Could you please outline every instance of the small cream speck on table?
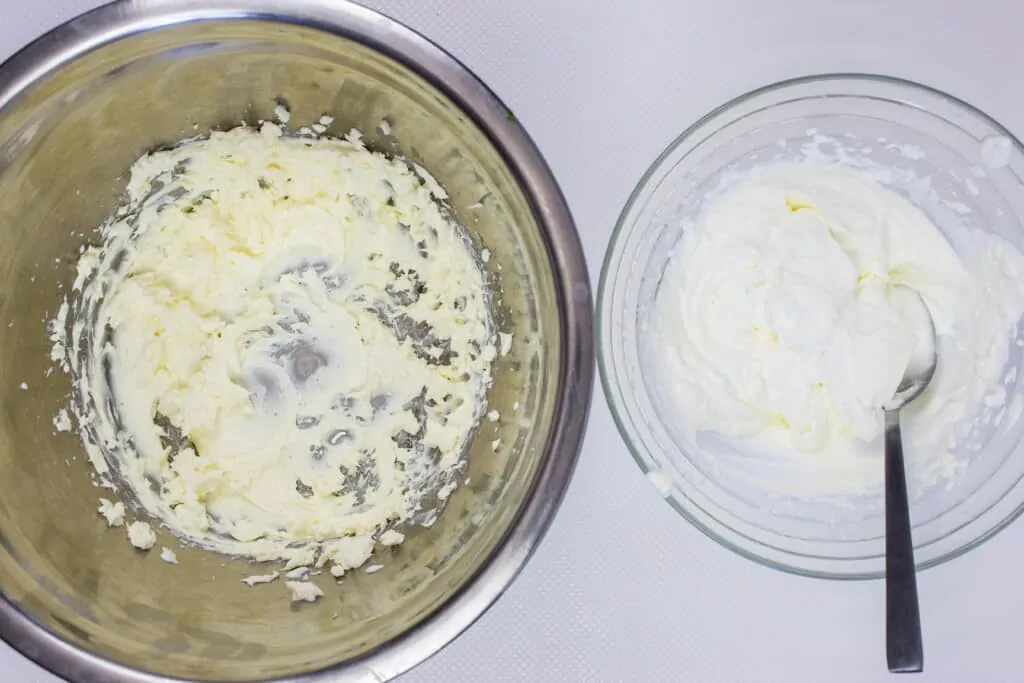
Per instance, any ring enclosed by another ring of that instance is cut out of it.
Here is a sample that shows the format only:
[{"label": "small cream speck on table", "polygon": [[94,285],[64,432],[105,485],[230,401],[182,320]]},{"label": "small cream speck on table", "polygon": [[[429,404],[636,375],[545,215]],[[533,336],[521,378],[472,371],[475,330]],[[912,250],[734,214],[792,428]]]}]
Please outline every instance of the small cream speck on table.
[{"label": "small cream speck on table", "polygon": [[[1006,0],[870,0],[828,4],[813,0],[693,0],[683,3],[660,0],[475,0],[366,0],[369,5],[403,21],[452,52],[498,93],[534,138],[563,187],[580,230],[595,286],[601,260],[619,211],[647,166],[678,133],[712,108],[752,88],[787,77],[829,71],[882,72],[935,86],[977,105],[1019,135],[1024,135],[1024,90],[1001,74],[1024,74],[1024,57],[1017,34],[1024,19],[1024,5]],[[882,583],[846,583],[797,578],[764,568],[727,552],[692,528],[665,504],[631,460],[598,389],[580,464],[562,509],[538,553],[505,596],[458,641],[402,679],[411,683],[574,681],[806,682],[857,683],[886,680]],[[913,680],[923,683],[1016,680],[1024,661],[1018,642],[1024,595],[1018,576],[1024,555],[1024,523],[1018,522],[979,549],[919,576],[927,672]],[[100,3],[95,0],[46,0],[21,9],[8,0],[0,24],[0,51],[5,56],[50,27]],[[58,680],[0,644],[0,680],[53,683]]]}]

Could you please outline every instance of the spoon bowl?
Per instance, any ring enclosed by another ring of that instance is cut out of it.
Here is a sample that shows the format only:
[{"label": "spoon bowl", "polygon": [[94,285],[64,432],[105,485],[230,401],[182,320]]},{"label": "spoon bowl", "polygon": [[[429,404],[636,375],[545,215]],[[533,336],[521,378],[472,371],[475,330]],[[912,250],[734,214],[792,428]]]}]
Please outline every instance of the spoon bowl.
[{"label": "spoon bowl", "polygon": [[902,378],[892,398],[883,406],[886,411],[899,410],[923,393],[934,377],[937,367],[937,350],[935,325],[925,301],[917,291],[904,285],[898,284],[893,286],[891,294],[903,314],[912,321],[916,328],[922,332],[918,339],[918,345],[912,355]]}]

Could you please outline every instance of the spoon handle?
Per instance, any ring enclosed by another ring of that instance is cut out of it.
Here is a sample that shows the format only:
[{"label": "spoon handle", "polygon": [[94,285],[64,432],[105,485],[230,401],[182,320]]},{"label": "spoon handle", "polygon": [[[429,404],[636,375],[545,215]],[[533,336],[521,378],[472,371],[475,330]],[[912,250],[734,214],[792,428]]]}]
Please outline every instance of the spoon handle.
[{"label": "spoon handle", "polygon": [[885,412],[886,577],[886,649],[889,672],[900,673],[922,672],[923,667],[923,651],[907,489],[898,409]]}]

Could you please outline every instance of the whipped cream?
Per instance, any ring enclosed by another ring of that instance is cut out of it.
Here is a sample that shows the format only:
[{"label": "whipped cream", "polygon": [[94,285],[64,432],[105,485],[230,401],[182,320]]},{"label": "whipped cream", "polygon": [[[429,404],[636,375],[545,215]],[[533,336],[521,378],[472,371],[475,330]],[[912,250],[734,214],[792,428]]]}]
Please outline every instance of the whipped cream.
[{"label": "whipped cream", "polygon": [[965,464],[955,454],[964,431],[956,426],[998,401],[1014,330],[1024,310],[1024,257],[1000,237],[978,231],[962,235],[957,251],[920,209],[864,172],[840,167],[812,165],[775,166],[748,178],[709,201],[685,231],[669,261],[648,320],[650,352],[664,370],[651,380],[672,410],[672,422],[692,444],[700,437],[723,454],[715,466],[741,472],[750,462],[735,451],[767,455],[785,471],[799,475],[790,482],[799,492],[826,495],[864,492],[882,485],[882,407],[892,396],[909,362],[929,334],[926,317],[916,315],[897,294],[908,286],[921,294],[936,324],[939,368],[928,390],[904,411],[909,476],[916,491],[956,476]]},{"label": "whipped cream", "polygon": [[[278,125],[265,122],[258,131],[245,126],[142,157],[132,166],[126,205],[99,231],[104,243],[81,254],[72,295],[53,326],[54,354],[73,379],[72,411],[91,462],[104,482],[122,490],[181,539],[215,551],[260,560],[284,560],[287,568],[331,563],[335,577],[368,560],[377,539],[392,545],[405,537],[390,528],[417,521],[427,495],[443,501],[454,488],[468,441],[485,410],[492,361],[504,343],[493,333],[483,275],[465,235],[440,203],[447,195],[426,171],[366,150],[355,130],[344,141],[312,134],[285,136]],[[313,588],[289,586],[308,600]]]}]

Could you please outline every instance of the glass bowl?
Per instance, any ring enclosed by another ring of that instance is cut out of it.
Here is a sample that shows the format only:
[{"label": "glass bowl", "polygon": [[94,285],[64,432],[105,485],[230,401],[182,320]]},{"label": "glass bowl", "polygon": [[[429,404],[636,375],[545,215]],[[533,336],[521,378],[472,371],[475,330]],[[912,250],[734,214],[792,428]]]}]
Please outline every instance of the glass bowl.
[{"label": "glass bowl", "polygon": [[[699,212],[703,203],[755,168],[774,163],[820,162],[870,170],[886,185],[922,209],[945,234],[955,225],[996,233],[1019,250],[1024,250],[1024,148],[1002,125],[963,101],[916,83],[879,76],[840,74],[816,76],[782,82],[751,92],[708,114],[676,139],[644,175],[621,214],[602,268],[599,295],[599,365],[604,388],[617,424],[636,461],[670,504],[697,528],[726,547],[760,563],[797,574],[840,579],[877,578],[884,572],[884,502],[880,491],[847,500],[805,500],[729,476],[721,460],[681,433],[658,389],[663,380],[644,330],[665,267],[687,221]],[[962,472],[951,481],[912,492],[911,510],[917,567],[930,567],[966,552],[1002,529],[1020,514],[1024,505],[1024,448],[1021,444],[1024,373],[1020,373],[1024,344],[1018,323],[1004,374],[1005,403],[981,409],[977,436],[961,454]]]}]

